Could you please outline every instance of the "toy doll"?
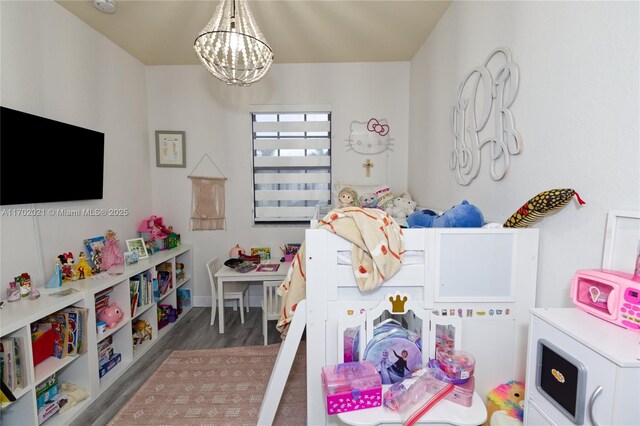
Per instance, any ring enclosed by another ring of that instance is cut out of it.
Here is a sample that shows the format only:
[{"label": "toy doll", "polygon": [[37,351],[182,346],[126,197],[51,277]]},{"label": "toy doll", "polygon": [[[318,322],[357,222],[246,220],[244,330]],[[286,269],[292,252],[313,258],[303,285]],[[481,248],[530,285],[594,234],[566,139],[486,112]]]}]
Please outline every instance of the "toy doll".
[{"label": "toy doll", "polygon": [[339,193],[338,198],[339,206],[340,208],[349,207],[358,207],[358,202],[357,193],[352,189],[348,187],[344,187]]},{"label": "toy doll", "polygon": [[63,278],[63,282],[69,280],[77,280],[78,278],[76,272],[74,268],[75,261],[72,252],[67,252],[69,253],[64,253],[58,256],[61,263],[61,266]]},{"label": "toy doll", "polygon": [[75,269],[79,279],[83,279],[92,275],[90,266],[86,260],[84,252],[80,252],[78,256],[78,261],[74,269]]},{"label": "toy doll", "polygon": [[124,272],[124,257],[119,247],[119,242],[114,231],[108,230],[105,234],[105,242],[101,257],[101,268],[106,271],[111,275],[116,275]]}]

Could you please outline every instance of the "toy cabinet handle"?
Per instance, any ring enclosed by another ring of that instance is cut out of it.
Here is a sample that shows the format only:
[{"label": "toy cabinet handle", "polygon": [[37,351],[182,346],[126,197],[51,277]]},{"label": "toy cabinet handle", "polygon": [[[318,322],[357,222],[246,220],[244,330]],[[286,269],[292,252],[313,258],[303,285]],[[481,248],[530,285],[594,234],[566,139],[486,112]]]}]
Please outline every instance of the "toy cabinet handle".
[{"label": "toy cabinet handle", "polygon": [[595,426],[599,426],[597,422],[595,420],[593,412],[593,408],[596,399],[603,390],[603,386],[598,386],[593,393],[590,398],[588,405],[588,413],[589,419],[592,425]]}]

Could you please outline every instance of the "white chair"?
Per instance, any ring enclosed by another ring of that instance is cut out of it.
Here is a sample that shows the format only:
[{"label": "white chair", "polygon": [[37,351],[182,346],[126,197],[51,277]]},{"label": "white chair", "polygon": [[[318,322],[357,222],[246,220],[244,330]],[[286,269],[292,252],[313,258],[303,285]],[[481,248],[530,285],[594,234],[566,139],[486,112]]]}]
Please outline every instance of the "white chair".
[{"label": "white chair", "polygon": [[263,327],[264,345],[268,345],[268,321],[273,320],[278,320],[279,318],[280,303],[281,299],[276,290],[282,283],[282,281],[263,281],[263,298],[261,303],[262,311],[262,321]]},{"label": "white chair", "polygon": [[[236,300],[240,311],[241,323],[244,324],[244,309],[246,296],[249,285],[248,283],[224,283],[224,300]],[[209,276],[211,288],[212,300],[211,320],[210,325],[213,325],[216,318],[217,298],[215,274],[221,267],[220,260],[216,257],[215,257],[206,263]],[[248,300],[246,300],[246,311],[249,312]]]}]

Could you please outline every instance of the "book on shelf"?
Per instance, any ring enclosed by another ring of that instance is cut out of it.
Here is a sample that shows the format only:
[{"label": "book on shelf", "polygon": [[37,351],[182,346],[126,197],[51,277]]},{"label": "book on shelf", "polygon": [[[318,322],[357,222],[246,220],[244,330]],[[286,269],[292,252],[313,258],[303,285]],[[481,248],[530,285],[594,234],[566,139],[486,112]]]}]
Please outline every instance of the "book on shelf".
[{"label": "book on shelf", "polygon": [[179,313],[182,313],[184,309],[188,309],[192,307],[191,290],[186,288],[179,288],[177,291],[177,308]]},{"label": "book on shelf", "polygon": [[22,388],[26,386],[26,369],[24,363],[26,359],[25,346],[24,339],[21,337],[13,337],[14,355],[16,374],[16,379],[17,387]]},{"label": "book on shelf", "polygon": [[67,331],[67,351],[69,355],[79,355],[86,352],[85,335],[86,337],[86,326],[88,318],[88,309],[73,306],[62,310],[67,316],[69,327]]},{"label": "book on shelf", "polygon": [[10,391],[15,391],[17,385],[14,344],[13,343],[13,338],[5,338],[0,341],[0,350],[3,354],[3,360],[2,381],[7,386]]},{"label": "book on shelf", "polygon": [[165,295],[172,287],[172,276],[170,272],[164,271],[157,271],[158,281],[160,296]]},{"label": "book on shelf", "polygon": [[135,294],[131,296],[131,315],[133,318],[136,314],[137,308],[139,306],[138,302],[139,296],[139,294]]},{"label": "book on shelf", "polygon": [[99,377],[101,378],[104,376],[118,364],[121,360],[121,355],[122,354],[118,353],[113,356],[106,362],[100,365],[99,370]]},{"label": "book on shelf", "polygon": [[114,355],[114,347],[110,347],[105,349],[103,353],[99,354],[99,365],[101,365],[109,361]]},{"label": "book on shelf", "polygon": [[8,337],[0,341],[0,348],[2,369],[1,370],[2,381],[11,392],[15,391],[18,388],[22,388],[26,386],[26,367],[24,364],[26,357],[25,349],[26,349],[25,343],[23,337]]},{"label": "book on shelf", "polygon": [[273,272],[277,271],[280,265],[278,264],[261,264],[257,267],[257,271],[260,272]]},{"label": "book on shelf", "polygon": [[1,403],[5,403],[14,402],[16,399],[14,395],[11,391],[5,384],[5,383],[0,380],[0,401]]},{"label": "book on shelf", "polygon": [[132,317],[135,316],[138,307],[144,306],[152,303],[153,297],[153,291],[152,282],[156,272],[147,271],[139,275],[130,278],[130,287],[131,313]]},{"label": "book on shelf", "polygon": [[159,301],[161,295],[160,293],[160,289],[159,284],[157,276],[156,278],[153,278],[152,285],[152,289],[154,301],[157,302]]},{"label": "book on shelf", "polygon": [[109,287],[95,294],[95,299],[97,300],[104,296],[108,296],[113,290],[113,287]]},{"label": "book on shelf", "polygon": [[52,400],[53,397],[59,392],[58,380],[55,373],[46,379],[42,382],[36,386],[36,391],[37,405],[38,409],[42,407]]},{"label": "book on shelf", "polygon": [[53,401],[46,404],[42,407],[38,409],[38,417],[39,425],[43,423],[47,420],[61,408],[57,401]]},{"label": "book on shelf", "polygon": [[70,334],[69,315],[65,312],[57,312],[50,315],[43,321],[54,324],[54,351],[52,356],[54,356],[61,359],[69,355],[69,348]]},{"label": "book on shelf", "polygon": [[99,353],[106,348],[108,348],[112,343],[113,342],[112,335],[111,335],[106,338],[98,342],[97,347]]},{"label": "book on shelf", "polygon": [[103,309],[109,305],[109,297],[114,288],[110,287],[96,294],[94,299],[95,303],[95,309],[96,315]]}]

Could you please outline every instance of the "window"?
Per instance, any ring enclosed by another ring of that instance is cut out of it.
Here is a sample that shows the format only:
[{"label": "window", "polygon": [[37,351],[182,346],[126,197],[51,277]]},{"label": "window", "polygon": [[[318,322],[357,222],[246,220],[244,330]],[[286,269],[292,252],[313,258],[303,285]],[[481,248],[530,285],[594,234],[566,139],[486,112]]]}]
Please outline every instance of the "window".
[{"label": "window", "polygon": [[278,112],[252,112],[254,204],[254,223],[293,223],[308,222],[313,218],[316,204],[330,204],[331,166],[331,112],[327,110],[299,112]]}]

